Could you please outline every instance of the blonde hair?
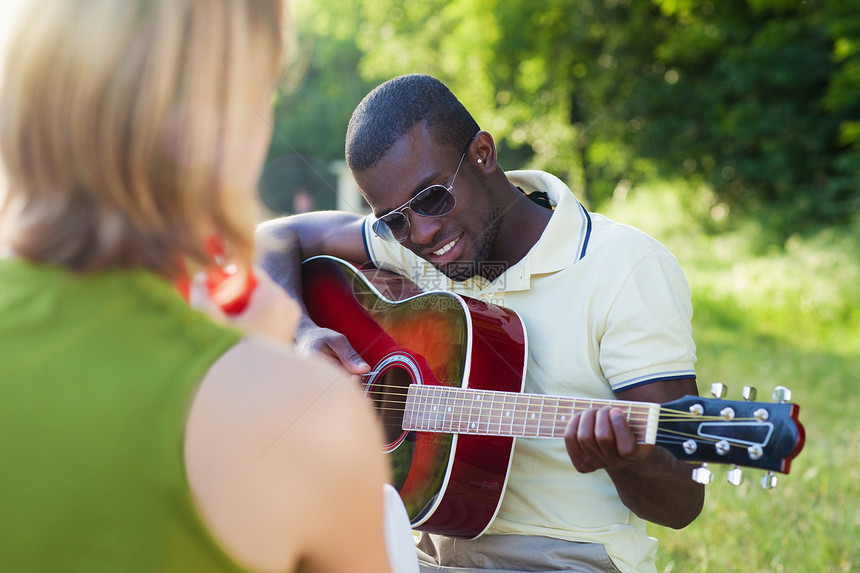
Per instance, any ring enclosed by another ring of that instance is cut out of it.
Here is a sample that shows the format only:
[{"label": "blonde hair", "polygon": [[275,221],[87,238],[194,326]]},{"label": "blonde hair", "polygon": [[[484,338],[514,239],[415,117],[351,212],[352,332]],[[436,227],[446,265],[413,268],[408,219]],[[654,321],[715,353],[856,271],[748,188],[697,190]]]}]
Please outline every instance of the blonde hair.
[{"label": "blonde hair", "polygon": [[111,267],[146,267],[171,278],[179,275],[183,259],[205,266],[211,260],[204,246],[210,236],[219,234],[239,263],[250,263],[257,208],[255,173],[248,173],[247,149],[265,149],[270,133],[264,111],[281,68],[285,15],[281,0],[67,0],[46,2],[27,0],[9,37],[5,61],[0,66],[0,157],[6,172],[6,192],[0,191],[0,237],[18,257],[34,261],[60,264],[81,273]]}]

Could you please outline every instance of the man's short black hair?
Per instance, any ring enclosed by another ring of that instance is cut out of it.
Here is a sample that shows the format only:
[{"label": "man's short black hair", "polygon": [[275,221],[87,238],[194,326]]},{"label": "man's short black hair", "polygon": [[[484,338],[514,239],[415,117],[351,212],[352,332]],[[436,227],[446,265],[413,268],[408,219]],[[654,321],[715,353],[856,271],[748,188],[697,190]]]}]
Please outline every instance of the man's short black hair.
[{"label": "man's short black hair", "polygon": [[412,74],[394,78],[378,86],[362,100],[353,113],[347,129],[345,154],[348,167],[354,172],[360,172],[369,168],[386,155],[394,143],[419,122],[425,121],[437,143],[455,147],[459,152],[480,129],[473,117],[442,82],[428,75]]}]

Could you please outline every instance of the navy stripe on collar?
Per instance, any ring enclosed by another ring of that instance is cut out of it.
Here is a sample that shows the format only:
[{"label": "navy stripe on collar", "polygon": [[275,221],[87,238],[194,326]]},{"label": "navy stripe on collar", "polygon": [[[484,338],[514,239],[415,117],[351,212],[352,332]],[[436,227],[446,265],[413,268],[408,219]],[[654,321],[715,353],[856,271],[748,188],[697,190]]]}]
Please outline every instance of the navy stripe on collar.
[{"label": "navy stripe on collar", "polygon": [[592,230],[592,220],[588,212],[581,203],[578,202],[580,208],[586,221],[585,224],[585,231],[583,239],[581,244],[579,260],[585,257]]}]

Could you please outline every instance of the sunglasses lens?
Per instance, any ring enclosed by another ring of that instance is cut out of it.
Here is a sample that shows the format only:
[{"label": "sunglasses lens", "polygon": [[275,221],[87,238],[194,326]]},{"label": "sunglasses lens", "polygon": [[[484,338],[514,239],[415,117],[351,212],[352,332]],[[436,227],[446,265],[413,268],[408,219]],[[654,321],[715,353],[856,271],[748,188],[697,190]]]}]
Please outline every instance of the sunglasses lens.
[{"label": "sunglasses lens", "polygon": [[[441,185],[434,185],[423,190],[406,205],[411,210],[421,216],[436,217],[446,215],[452,211],[456,203],[455,197],[450,193],[449,189]],[[384,240],[395,242],[403,242],[409,236],[409,222],[405,214],[399,211],[393,211],[379,218],[373,223],[372,228],[375,234]]]},{"label": "sunglasses lens", "polygon": [[441,185],[433,185],[415,196],[411,202],[410,207],[413,211],[423,216],[437,217],[445,215],[452,211],[456,203],[455,197],[450,192],[447,188]]},{"label": "sunglasses lens", "polygon": [[372,228],[376,235],[385,240],[393,242],[401,242],[408,236],[409,230],[409,225],[405,215],[398,212],[393,212],[382,217],[373,223]]}]

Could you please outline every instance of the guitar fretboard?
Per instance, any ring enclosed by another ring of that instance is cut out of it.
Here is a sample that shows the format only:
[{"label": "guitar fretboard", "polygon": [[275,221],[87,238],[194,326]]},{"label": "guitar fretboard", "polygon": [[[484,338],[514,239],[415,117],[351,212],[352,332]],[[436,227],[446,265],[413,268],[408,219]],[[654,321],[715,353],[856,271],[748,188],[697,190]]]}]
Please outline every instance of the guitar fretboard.
[{"label": "guitar fretboard", "polygon": [[634,433],[640,442],[655,444],[660,408],[660,404],[635,402],[571,398],[556,396],[458,388],[428,385],[413,384],[408,387],[402,426],[404,430],[462,434],[485,435],[538,438],[561,438],[571,418],[577,411],[606,406],[615,406],[625,411]]}]

